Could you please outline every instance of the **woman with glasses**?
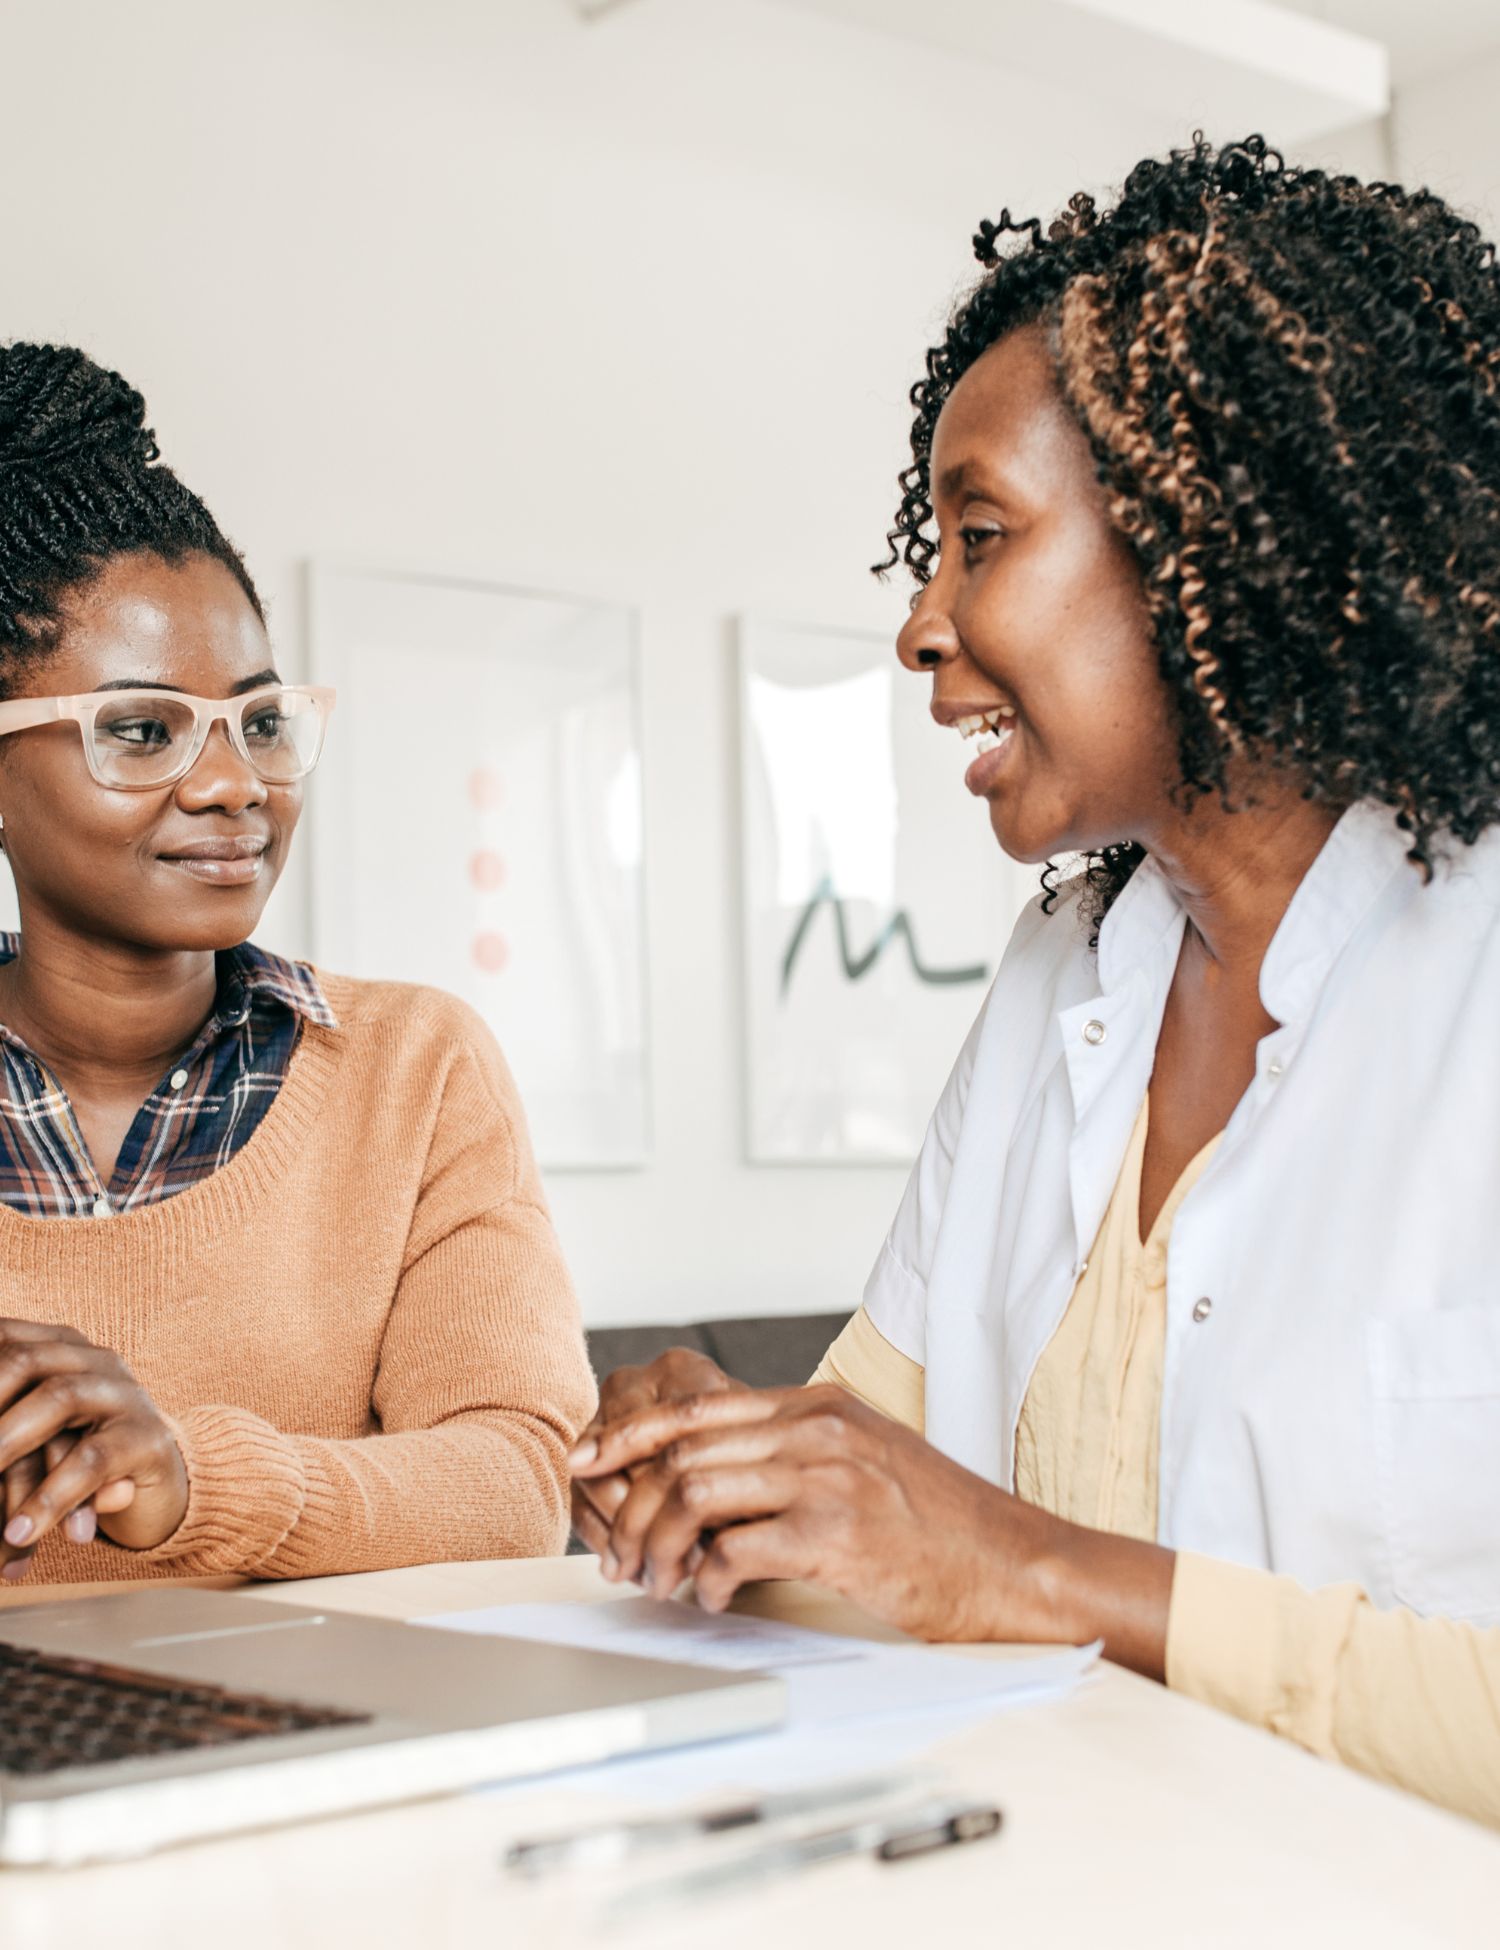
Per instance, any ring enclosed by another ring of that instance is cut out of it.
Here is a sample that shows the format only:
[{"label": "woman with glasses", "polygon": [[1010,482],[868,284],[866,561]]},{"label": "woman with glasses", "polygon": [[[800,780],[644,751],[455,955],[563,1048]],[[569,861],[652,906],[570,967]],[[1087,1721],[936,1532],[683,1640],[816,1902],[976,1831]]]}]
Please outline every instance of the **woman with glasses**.
[{"label": "woman with glasses", "polygon": [[686,1352],[605,1383],[602,1421],[578,1450],[576,1523],[611,1575],[666,1592],[687,1571],[714,1608],[748,1578],[810,1576],[926,1638],[1104,1640],[1108,1656],[1321,1752],[1500,1824],[1500,289],[1493,248],[1434,196],[1293,168],[1258,140],[1140,163],[1110,209],[1080,194],[1054,222],[981,226],[982,277],[927,357],[891,548],[916,583],[899,646],[1002,849],[1047,869],[946,1088],[863,1301],[809,1390],[751,1393]]},{"label": "woman with glasses", "polygon": [[557,1550],[565,1532],[565,1456],[594,1398],[576,1305],[550,1224],[513,1082],[491,1037],[465,1005],[437,991],[342,978],[276,957],[248,941],[286,861],[334,694],[280,681],[250,574],[206,509],[159,460],[140,394],[72,349],[0,346],[0,836],[19,896],[20,934],[0,941],[0,1578],[12,1582],[229,1574],[284,1577]]}]

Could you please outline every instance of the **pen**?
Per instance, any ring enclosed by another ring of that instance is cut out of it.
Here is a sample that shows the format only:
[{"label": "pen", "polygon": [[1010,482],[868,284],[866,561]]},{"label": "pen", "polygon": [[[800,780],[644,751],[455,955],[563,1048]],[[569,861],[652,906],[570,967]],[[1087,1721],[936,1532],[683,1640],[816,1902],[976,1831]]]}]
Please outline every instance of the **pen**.
[{"label": "pen", "polygon": [[871,1852],[879,1861],[896,1862],[991,1836],[1001,1829],[1003,1818],[999,1808],[981,1803],[936,1801],[793,1838],[769,1843],[725,1862],[635,1885],[611,1909],[608,1920],[615,1925],[630,1923],[644,1911],[715,1895],[851,1855]]},{"label": "pen", "polygon": [[625,1821],[610,1821],[568,1832],[516,1841],[505,1850],[502,1863],[512,1872],[535,1877],[563,1868],[608,1866],[644,1851],[810,1814],[835,1814],[900,1793],[911,1793],[912,1778],[870,1776],[804,1789],[776,1792],[692,1812],[667,1814]]}]

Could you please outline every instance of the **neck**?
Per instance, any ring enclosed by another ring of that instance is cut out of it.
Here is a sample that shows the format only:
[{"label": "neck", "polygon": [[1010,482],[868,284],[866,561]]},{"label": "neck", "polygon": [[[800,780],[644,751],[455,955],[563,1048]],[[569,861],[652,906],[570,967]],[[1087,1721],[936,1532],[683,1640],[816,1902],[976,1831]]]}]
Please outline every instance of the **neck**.
[{"label": "neck", "polygon": [[1216,797],[1206,798],[1145,844],[1185,908],[1190,926],[1210,958],[1227,969],[1238,967],[1257,975],[1265,953],[1297,889],[1337,823],[1340,811],[1308,802],[1282,787],[1270,792],[1257,782],[1252,801],[1247,781],[1230,781],[1231,794],[1242,810],[1226,812]]},{"label": "neck", "polygon": [[22,912],[22,953],[0,969],[0,1017],[62,1078],[108,1087],[112,1084],[150,1089],[176,1055],[191,1044],[214,1006],[217,980],[213,950],[150,950],[85,938],[59,926],[51,916]]}]

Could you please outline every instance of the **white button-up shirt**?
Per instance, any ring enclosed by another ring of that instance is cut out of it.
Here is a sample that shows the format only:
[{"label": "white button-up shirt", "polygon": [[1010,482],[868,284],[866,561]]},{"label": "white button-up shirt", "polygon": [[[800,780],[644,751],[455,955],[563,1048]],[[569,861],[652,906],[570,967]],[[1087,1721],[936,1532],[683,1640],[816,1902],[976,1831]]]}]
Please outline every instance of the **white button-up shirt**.
[{"label": "white button-up shirt", "polygon": [[[1163,1543],[1290,1574],[1311,1585],[1356,1579],[1377,1602],[1484,1622],[1500,1620],[1500,830],[1453,854],[1429,884],[1405,858],[1408,841],[1385,811],[1362,805],[1345,814],[1299,887],[1265,956],[1259,989],[1278,1028],[1259,1043],[1255,1076],[1170,1234],[1157,1534]],[[925,1369],[927,1436],[944,1451],[995,1483],[1013,1482],[1015,1430],[1034,1366],[1061,1318],[1109,1200],[1148,1081],[1186,919],[1171,886],[1148,858],[1112,906],[1093,954],[1075,893],[1025,912],[942,1098],[864,1299],[882,1335]]]}]

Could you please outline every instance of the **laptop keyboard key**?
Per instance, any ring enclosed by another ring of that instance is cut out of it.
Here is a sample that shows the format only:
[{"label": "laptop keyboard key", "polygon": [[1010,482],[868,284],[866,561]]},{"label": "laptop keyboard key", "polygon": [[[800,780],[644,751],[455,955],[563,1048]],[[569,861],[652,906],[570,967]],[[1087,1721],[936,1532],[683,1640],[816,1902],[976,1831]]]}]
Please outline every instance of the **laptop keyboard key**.
[{"label": "laptop keyboard key", "polygon": [[236,1692],[85,1660],[43,1653],[0,1643],[0,1775],[35,1777],[71,1769],[328,1728],[367,1724],[371,1716]]}]

